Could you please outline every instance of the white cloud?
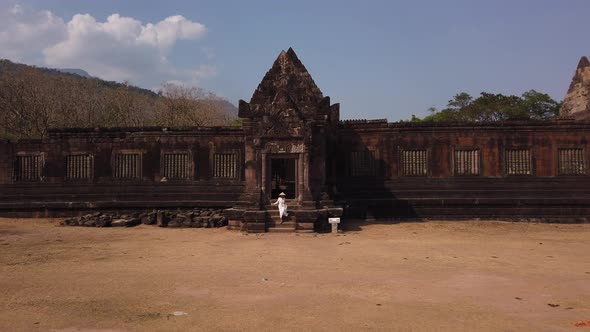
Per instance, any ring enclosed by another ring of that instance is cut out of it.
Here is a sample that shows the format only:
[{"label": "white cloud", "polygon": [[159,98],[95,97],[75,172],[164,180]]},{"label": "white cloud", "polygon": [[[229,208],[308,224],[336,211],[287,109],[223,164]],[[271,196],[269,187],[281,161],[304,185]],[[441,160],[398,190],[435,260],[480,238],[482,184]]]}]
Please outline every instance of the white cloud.
[{"label": "white cloud", "polygon": [[179,39],[195,40],[200,38],[205,34],[206,30],[205,26],[199,23],[192,22],[180,15],[176,15],[167,18],[155,24],[148,23],[146,26],[141,27],[141,31],[139,39],[144,42],[157,47],[163,50],[169,49]]},{"label": "white cloud", "polygon": [[66,26],[63,20],[49,11],[33,11],[20,5],[16,5],[7,10],[0,10],[0,58],[7,58],[15,61],[28,62],[39,62],[42,56],[40,53],[43,49],[52,45],[66,38]]},{"label": "white cloud", "polygon": [[59,68],[80,68],[88,71],[91,75],[110,80],[122,81],[126,80],[145,86],[153,86],[163,81],[176,80],[196,85],[199,80],[216,75],[215,68],[204,63],[191,68],[179,68],[169,62],[169,57],[178,41],[184,40],[195,41],[203,38],[207,30],[204,25],[179,15],[168,17],[156,23],[143,23],[135,18],[112,14],[103,22],[98,21],[90,14],[77,14],[67,23],[49,11],[36,11],[17,5],[0,15],[0,57],[26,62],[30,60],[34,63]]}]

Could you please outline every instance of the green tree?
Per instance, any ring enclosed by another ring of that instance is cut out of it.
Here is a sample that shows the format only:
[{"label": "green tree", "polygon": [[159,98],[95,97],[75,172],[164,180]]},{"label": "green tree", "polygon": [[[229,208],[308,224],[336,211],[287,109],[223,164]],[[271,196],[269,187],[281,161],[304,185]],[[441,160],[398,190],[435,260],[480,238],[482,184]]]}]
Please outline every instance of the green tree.
[{"label": "green tree", "polygon": [[479,97],[475,99],[466,92],[462,92],[454,96],[448,103],[446,108],[438,111],[433,107],[429,108],[430,114],[420,121],[429,122],[497,122],[515,120],[543,120],[550,119],[559,114],[561,103],[554,100],[548,95],[533,90],[524,93],[521,97],[510,95],[497,94],[482,92]]},{"label": "green tree", "polygon": [[472,96],[465,92],[458,93],[460,94],[455,95],[453,99],[448,102],[447,106],[448,108],[459,109],[463,109],[469,106],[473,100]]},{"label": "green tree", "polygon": [[527,119],[527,114],[523,107],[521,98],[514,96],[507,96],[500,94],[494,94],[482,92],[479,98],[475,99],[466,109],[462,110],[467,113],[467,118],[473,122],[495,122],[511,120],[518,120]]},{"label": "green tree", "polygon": [[522,102],[524,108],[530,116],[531,119],[547,119],[559,115],[559,111],[561,107],[561,103],[554,100],[547,94],[538,92],[534,90],[526,91],[522,96]]}]

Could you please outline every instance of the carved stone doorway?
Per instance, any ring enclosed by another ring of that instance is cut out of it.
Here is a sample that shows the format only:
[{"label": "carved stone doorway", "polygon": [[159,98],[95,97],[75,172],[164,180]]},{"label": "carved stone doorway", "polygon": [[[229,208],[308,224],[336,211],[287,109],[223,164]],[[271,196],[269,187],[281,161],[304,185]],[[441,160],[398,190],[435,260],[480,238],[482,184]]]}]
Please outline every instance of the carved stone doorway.
[{"label": "carved stone doorway", "polygon": [[270,169],[269,176],[267,180],[267,187],[272,199],[276,199],[281,192],[285,193],[287,199],[292,200],[298,198],[297,163],[297,157],[292,155],[276,155],[269,158]]}]

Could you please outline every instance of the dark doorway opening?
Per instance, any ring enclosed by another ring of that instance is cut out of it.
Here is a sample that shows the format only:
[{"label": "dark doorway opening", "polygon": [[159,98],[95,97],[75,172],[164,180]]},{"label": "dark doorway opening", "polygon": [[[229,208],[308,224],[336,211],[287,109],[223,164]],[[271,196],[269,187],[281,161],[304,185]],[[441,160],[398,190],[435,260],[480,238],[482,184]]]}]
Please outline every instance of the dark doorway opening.
[{"label": "dark doorway opening", "polygon": [[292,158],[271,158],[271,177],[270,181],[271,195],[272,198],[277,198],[280,193],[285,192],[287,200],[296,198],[296,159]]}]

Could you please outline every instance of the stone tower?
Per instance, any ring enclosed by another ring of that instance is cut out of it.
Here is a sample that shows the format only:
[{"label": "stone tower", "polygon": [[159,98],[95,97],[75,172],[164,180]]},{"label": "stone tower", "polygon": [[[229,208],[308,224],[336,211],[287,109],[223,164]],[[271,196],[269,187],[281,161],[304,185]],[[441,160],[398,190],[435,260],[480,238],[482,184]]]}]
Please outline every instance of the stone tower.
[{"label": "stone tower", "polygon": [[564,99],[560,112],[560,116],[569,116],[578,119],[590,119],[590,62],[584,55],[580,60],[567,93]]},{"label": "stone tower", "polygon": [[253,94],[250,102],[239,100],[239,117],[243,119],[245,154],[245,188],[239,205],[225,212],[228,218],[243,229],[252,232],[266,231],[269,227],[268,220],[273,207],[268,204],[282,191],[286,191],[290,204],[294,207],[295,230],[312,230],[332,215],[340,215],[343,210],[334,208],[333,203],[330,198],[330,180],[336,133],[339,122],[339,104],[330,105],[330,98],[324,96],[305,67],[291,48],[287,51],[282,51]]}]

